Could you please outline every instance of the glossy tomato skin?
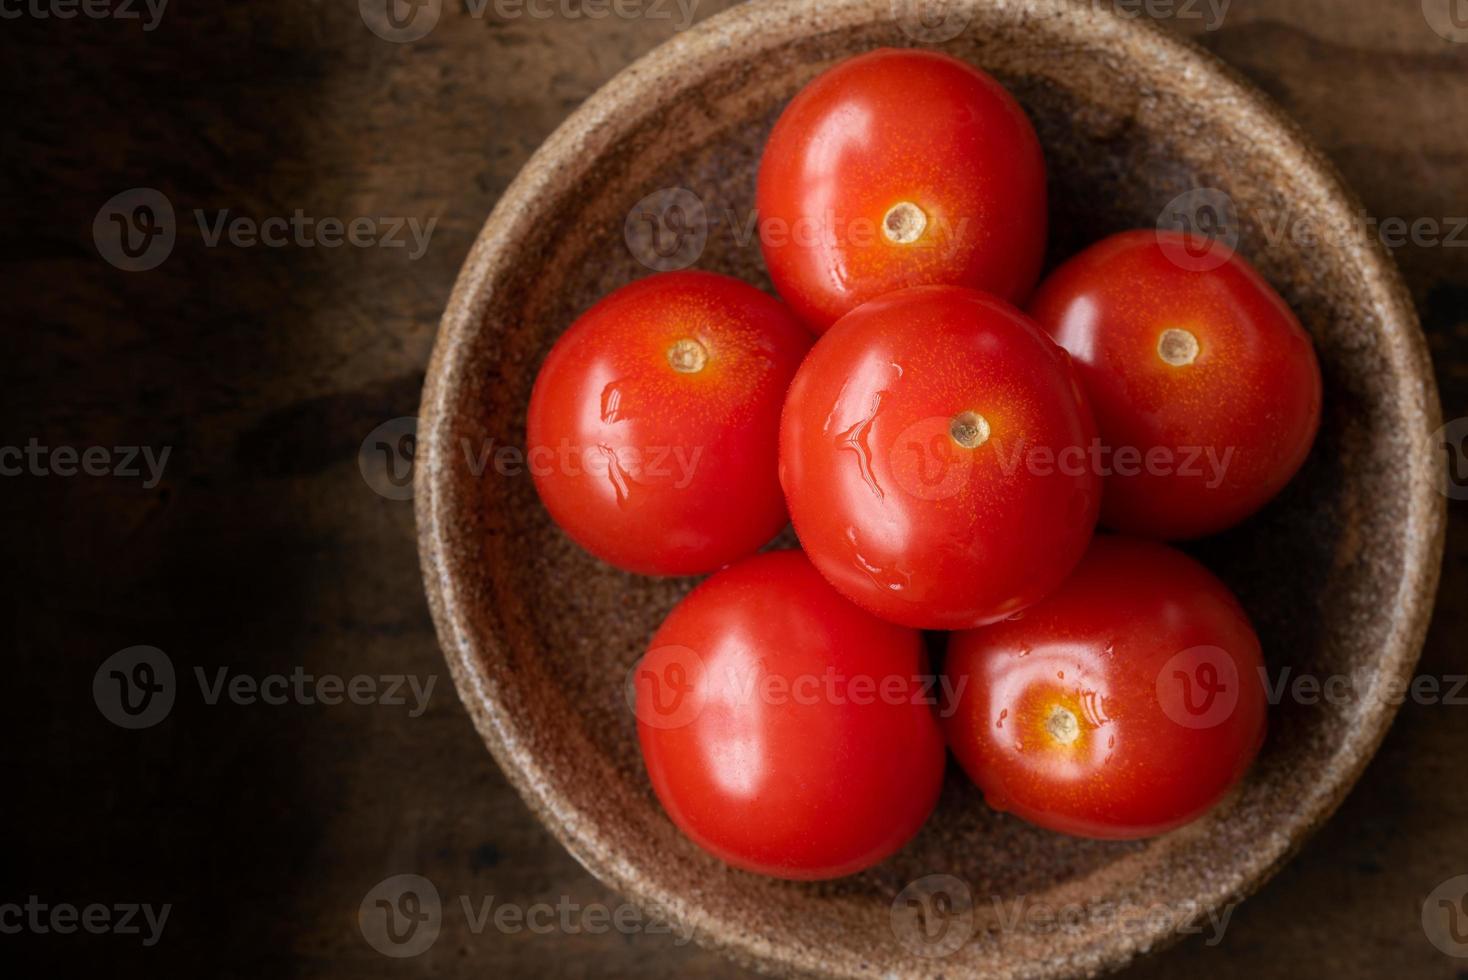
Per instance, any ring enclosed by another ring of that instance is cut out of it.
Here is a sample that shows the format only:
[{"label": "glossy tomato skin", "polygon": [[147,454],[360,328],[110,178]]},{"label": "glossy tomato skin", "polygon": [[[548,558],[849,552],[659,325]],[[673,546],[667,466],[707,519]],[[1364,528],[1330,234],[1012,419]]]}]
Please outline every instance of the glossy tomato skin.
[{"label": "glossy tomato skin", "polygon": [[[758,175],[757,202],[763,256],[779,293],[806,322],[820,332],[859,304],[900,288],[926,284],[965,284],[1022,303],[1038,279],[1045,246],[1047,214],[1045,165],[1039,141],[1024,111],[994,78],[961,61],[934,51],[881,49],[843,61],[808,84],[785,109],[768,139]],[[886,232],[889,212],[896,228],[903,228],[900,215],[921,216],[921,233],[910,219],[905,231]]]},{"label": "glossy tomato skin", "polygon": [[961,693],[944,723],[951,750],[993,807],[1053,831],[1101,839],[1133,839],[1156,835],[1188,823],[1216,804],[1243,776],[1262,744],[1267,721],[1260,644],[1244,611],[1230,591],[1196,561],[1158,542],[1102,535],[1073,575],[1057,592],[1011,621],[951,635],[945,671],[948,685]]},{"label": "glossy tomato skin", "polygon": [[[895,292],[852,311],[818,341],[790,387],[782,420],[780,474],[797,534],[814,564],[844,595],[885,620],[924,629],[964,629],[1001,619],[1035,602],[1059,585],[1083,554],[1096,522],[1101,486],[1084,454],[1095,439],[1094,426],[1066,354],[1018,310],[991,295],[958,287],[928,286]],[[957,440],[974,434],[984,437],[971,447]]]},{"label": "glossy tomato skin", "polygon": [[[1109,453],[1101,522],[1117,530],[1165,539],[1195,538],[1231,527],[1257,511],[1287,484],[1307,458],[1320,423],[1323,386],[1312,342],[1289,307],[1252,266],[1223,244],[1172,232],[1126,232],[1104,240],[1064,264],[1042,284],[1029,311],[1075,359]],[[1164,333],[1176,339],[1176,350],[1165,349]],[[1123,461],[1121,446],[1134,455]]]},{"label": "glossy tomato skin", "polygon": [[746,870],[787,879],[825,879],[855,873],[893,854],[915,833],[937,803],[946,757],[931,697],[926,659],[919,633],[876,620],[839,596],[798,551],[779,551],[748,558],[706,580],[671,612],[633,673],[640,744],[654,790],[674,823],[692,840],[727,863]]},{"label": "glossy tomato skin", "polygon": [[695,270],[648,276],[613,292],[581,316],[557,342],[541,368],[532,393],[527,421],[527,462],[541,498],[557,523],[585,549],[620,568],[656,576],[704,573],[759,550],[788,520],[777,477],[778,417],[783,394],[813,337],[779,301],[736,279]]}]

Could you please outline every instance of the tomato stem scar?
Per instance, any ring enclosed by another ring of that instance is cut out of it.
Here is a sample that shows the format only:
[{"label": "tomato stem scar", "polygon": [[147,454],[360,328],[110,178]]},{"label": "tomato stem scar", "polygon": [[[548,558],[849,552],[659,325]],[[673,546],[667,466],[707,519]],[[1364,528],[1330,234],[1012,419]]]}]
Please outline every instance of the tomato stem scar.
[{"label": "tomato stem scar", "polygon": [[1079,722],[1074,714],[1066,708],[1056,705],[1045,722],[1046,731],[1061,745],[1069,745],[1075,742],[1080,734]]},{"label": "tomato stem scar", "polygon": [[903,201],[895,204],[886,212],[882,224],[883,233],[887,240],[895,244],[907,244],[916,241],[923,233],[927,224],[927,216],[918,206],[910,202]]},{"label": "tomato stem scar", "polygon": [[667,350],[667,361],[673,369],[681,373],[697,373],[705,367],[708,356],[706,348],[696,340],[689,338],[676,340]]},{"label": "tomato stem scar", "polygon": [[950,425],[950,435],[954,442],[965,448],[976,448],[984,444],[990,436],[990,426],[986,419],[975,411],[966,411],[953,416]]},{"label": "tomato stem scar", "polygon": [[1192,364],[1200,352],[1200,345],[1196,336],[1186,329],[1170,328],[1163,331],[1159,337],[1157,349],[1158,355],[1167,364],[1180,367]]}]

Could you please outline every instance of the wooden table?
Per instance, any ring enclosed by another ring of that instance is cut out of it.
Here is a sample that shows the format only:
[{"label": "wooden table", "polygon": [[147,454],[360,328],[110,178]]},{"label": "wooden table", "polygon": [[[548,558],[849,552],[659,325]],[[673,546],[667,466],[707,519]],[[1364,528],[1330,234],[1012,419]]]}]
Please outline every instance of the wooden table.
[{"label": "wooden table", "polygon": [[[551,18],[449,2],[431,35],[393,44],[368,31],[353,1],[169,5],[152,31],[137,20],[20,16],[0,22],[6,101],[3,251],[13,374],[8,445],[106,447],[109,473],[127,469],[118,446],[172,447],[163,475],[62,476],[64,453],[5,481],[11,635],[6,756],[9,885],[0,899],[173,905],[157,946],[128,935],[0,935],[0,951],[48,968],[100,963],[113,975],[282,977],[737,976],[743,971],[666,933],[595,931],[595,905],[619,905],[539,826],[491,762],[450,687],[421,594],[410,504],[372,493],[357,470],[358,445],[381,422],[413,413],[444,297],[486,213],[533,150],[593,89],[682,26],[676,4],[665,18],[594,17],[578,3],[537,7]],[[1423,900],[1440,881],[1468,871],[1468,705],[1408,705],[1360,785],[1307,849],[1233,916],[1221,945],[1194,938],[1131,971],[1135,977],[1455,977],[1468,968],[1429,945],[1419,920]],[[1235,0],[1217,31],[1201,20],[1168,19],[1266,89],[1316,137],[1378,217],[1431,218],[1447,237],[1468,212],[1468,47],[1432,31],[1417,0]],[[1448,418],[1468,414],[1468,230],[1453,243],[1406,245],[1395,252],[1423,314]],[[425,954],[398,960],[372,950],[357,927],[358,905],[379,880],[404,871],[428,876],[444,896],[444,931]],[[283,703],[206,695],[223,670],[258,680],[271,674],[437,678],[428,706]],[[162,648],[178,674],[178,700],[161,723],[131,732],[109,722],[93,699],[93,676],[107,655],[138,643]],[[106,200],[136,186],[158,188],[176,211],[177,239],[166,261],[149,273],[125,272],[99,259],[92,223]],[[1421,667],[1433,675],[1463,674],[1468,523],[1456,502],[1438,611]],[[323,246],[320,219],[365,216],[437,220],[427,248]],[[312,216],[309,232],[275,224],[284,245],[209,243],[223,208],[233,217]],[[499,904],[578,907],[548,932],[474,927],[488,898]],[[727,4],[703,0],[696,20]]]}]

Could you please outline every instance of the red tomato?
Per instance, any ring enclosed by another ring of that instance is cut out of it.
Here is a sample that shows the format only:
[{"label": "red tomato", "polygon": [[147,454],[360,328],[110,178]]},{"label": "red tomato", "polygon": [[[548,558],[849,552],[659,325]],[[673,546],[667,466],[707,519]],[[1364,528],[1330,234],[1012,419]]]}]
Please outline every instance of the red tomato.
[{"label": "red tomato", "polygon": [[1311,340],[1285,302],[1247,262],[1221,244],[1175,232],[1135,231],[1110,237],[1070,260],[1045,281],[1031,305],[1031,313],[1075,358],[1105,446],[1101,462],[1106,481],[1101,521],[1122,531],[1167,539],[1193,538],[1226,529],[1254,513],[1284,487],[1305,461],[1319,425],[1323,384]]},{"label": "red tomato", "polygon": [[585,549],[624,570],[672,576],[710,571],[757,550],[783,528],[787,517],[777,478],[778,417],[784,392],[813,338],[780,302],[739,280],[706,272],[687,271],[650,276],[617,290],[582,315],[555,344],[537,376],[528,411],[527,460],[540,495],[555,521]]},{"label": "red tomato", "polygon": [[1099,480],[1084,457],[1095,431],[1066,354],[1020,312],[993,296],[960,287],[927,286],[889,294],[850,313],[816,344],[790,387],[782,420],[780,474],[796,531],[811,560],[842,593],[885,620],[922,628],[957,629],[993,622],[1037,601],[1061,582],[1083,554],[1094,528],[1100,497]]},{"label": "red tomato", "polygon": [[641,748],[654,790],[675,824],[697,844],[735,867],[788,879],[823,879],[855,873],[891,855],[913,836],[936,804],[947,756],[934,711],[933,685],[919,633],[876,620],[838,595],[798,550],[759,554],[716,574],[688,595],[670,614],[632,675]]},{"label": "red tomato", "polygon": [[900,288],[926,284],[967,284],[1022,303],[1038,279],[1045,246],[1047,208],[1044,159],[1036,134],[1022,109],[997,81],[970,65],[937,52],[883,49],[843,61],[808,84],[785,109],[770,135],[760,165],[756,197],[763,254],[774,284],[793,310],[819,331],[859,304]]},{"label": "red tomato", "polygon": [[944,723],[951,749],[993,807],[1052,830],[1084,837],[1130,839],[1158,834],[1190,822],[1215,804],[1244,776],[1265,735],[1266,702],[1259,642],[1236,597],[1201,565],[1171,548],[1150,541],[1099,536],[1073,576],[1053,595],[1008,622],[951,636],[945,672],[958,704]]}]

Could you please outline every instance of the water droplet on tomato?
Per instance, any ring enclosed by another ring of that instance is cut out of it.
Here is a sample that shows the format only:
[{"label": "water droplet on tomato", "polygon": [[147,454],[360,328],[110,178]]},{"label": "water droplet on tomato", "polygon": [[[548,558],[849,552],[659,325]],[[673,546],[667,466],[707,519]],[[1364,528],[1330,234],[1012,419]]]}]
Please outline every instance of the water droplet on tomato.
[{"label": "water droplet on tomato", "polygon": [[612,424],[626,419],[622,409],[622,392],[620,387],[621,381],[614,381],[607,384],[602,390],[600,402],[600,418],[603,423]]}]

